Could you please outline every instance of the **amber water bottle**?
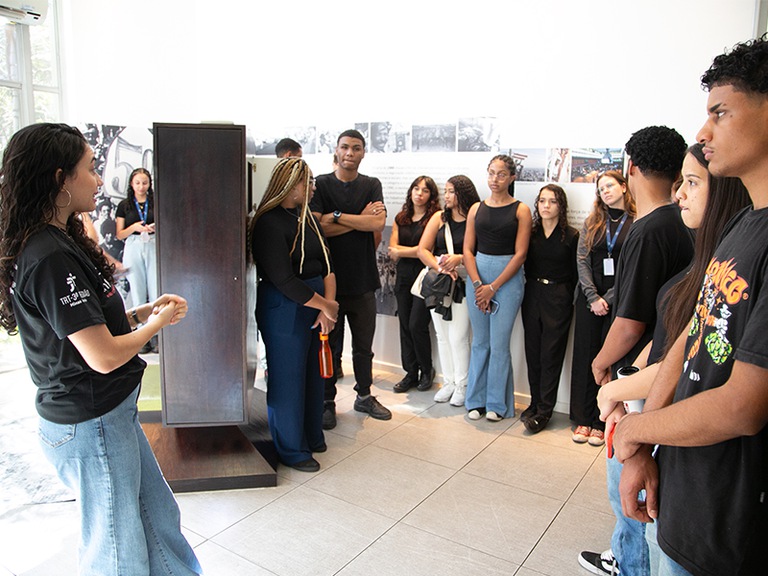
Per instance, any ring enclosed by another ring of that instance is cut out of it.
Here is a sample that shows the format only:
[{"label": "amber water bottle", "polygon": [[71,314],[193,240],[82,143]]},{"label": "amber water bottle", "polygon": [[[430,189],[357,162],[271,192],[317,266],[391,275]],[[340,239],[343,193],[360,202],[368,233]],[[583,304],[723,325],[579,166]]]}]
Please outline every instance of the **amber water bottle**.
[{"label": "amber water bottle", "polygon": [[319,335],[320,340],[319,357],[320,376],[325,379],[333,377],[333,359],[331,349],[329,344],[328,335],[321,332]]}]

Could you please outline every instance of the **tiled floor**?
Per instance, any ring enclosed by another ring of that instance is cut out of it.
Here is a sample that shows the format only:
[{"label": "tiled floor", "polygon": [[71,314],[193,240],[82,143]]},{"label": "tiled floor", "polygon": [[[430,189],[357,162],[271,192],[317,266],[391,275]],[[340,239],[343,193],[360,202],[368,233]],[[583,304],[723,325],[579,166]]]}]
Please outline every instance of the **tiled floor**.
[{"label": "tiled floor", "polygon": [[[602,550],[608,546],[614,521],[605,494],[605,450],[572,443],[568,417],[557,414],[546,431],[530,436],[517,418],[496,423],[467,421],[464,410],[432,402],[433,393],[393,394],[392,386],[399,376],[377,371],[374,394],[394,412],[391,422],[376,421],[351,410],[354,397],[351,375],[340,382],[337,429],[327,434],[328,452],[316,456],[322,466],[320,473],[308,474],[281,467],[276,488],[182,494],[178,495],[184,529],[208,576],[394,575],[481,575],[556,576],[588,574],[575,561],[580,549]],[[22,506],[0,518],[0,576],[74,574],[76,569],[77,513],[73,502]],[[32,411],[32,387],[25,369],[0,374],[0,410],[17,409],[23,404]]]}]

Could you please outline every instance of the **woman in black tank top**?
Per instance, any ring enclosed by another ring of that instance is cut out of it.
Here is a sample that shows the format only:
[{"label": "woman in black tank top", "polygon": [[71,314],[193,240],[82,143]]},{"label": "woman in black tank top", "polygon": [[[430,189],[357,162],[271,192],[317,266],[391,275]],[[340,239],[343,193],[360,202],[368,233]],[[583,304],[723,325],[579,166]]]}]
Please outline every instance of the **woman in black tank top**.
[{"label": "woman in black tank top", "polygon": [[488,421],[495,421],[514,416],[514,384],[510,352],[511,333],[523,298],[523,280],[522,267],[527,254],[532,222],[530,209],[513,197],[516,168],[513,159],[505,154],[493,158],[488,167],[488,184],[492,194],[489,198],[472,206],[468,214],[464,246],[464,261],[468,276],[466,292],[473,335],[468,384],[465,404],[470,420],[477,420],[485,416]]},{"label": "woman in black tank top", "polygon": [[396,216],[393,224],[389,247],[389,256],[396,264],[395,293],[400,330],[401,361],[406,374],[392,389],[397,393],[406,392],[414,386],[420,391],[425,391],[431,388],[435,375],[431,354],[431,341],[429,331],[430,315],[425,305],[424,300],[411,294],[410,289],[420,271],[423,267],[417,255],[418,245],[426,226],[433,214],[439,210],[439,191],[433,179],[427,176],[418,176],[409,187],[406,200],[402,209]]},{"label": "woman in black tank top", "polygon": [[[466,216],[472,205],[480,200],[473,182],[467,176],[457,175],[448,179],[445,188],[445,210],[434,214],[427,226],[419,243],[418,254],[422,263],[442,273],[451,275],[456,281],[454,289],[454,299],[450,307],[450,316],[432,310],[431,314],[435,328],[438,352],[443,374],[443,384],[434,397],[436,402],[449,402],[454,406],[463,406],[465,398],[470,356],[470,326],[467,299],[462,297],[465,292],[466,269],[463,265],[463,243],[466,225]],[[450,230],[451,247],[446,236],[446,227]]]}]

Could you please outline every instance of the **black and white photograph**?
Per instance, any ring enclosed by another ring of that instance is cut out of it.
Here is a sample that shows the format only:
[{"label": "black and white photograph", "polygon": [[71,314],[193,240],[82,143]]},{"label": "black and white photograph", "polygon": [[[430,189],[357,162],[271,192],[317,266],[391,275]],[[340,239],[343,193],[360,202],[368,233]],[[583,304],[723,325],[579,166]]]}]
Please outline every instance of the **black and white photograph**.
[{"label": "black and white photograph", "polygon": [[[336,148],[338,136],[344,131],[351,127],[348,125],[338,125],[334,126],[318,125],[317,130],[317,145],[316,154],[334,154]],[[368,124],[355,124],[356,130],[358,125],[364,127]]]},{"label": "black and white photograph", "polygon": [[495,118],[491,117],[477,117],[473,118],[460,118],[458,124],[458,152],[492,152],[498,150],[500,137],[497,123]]},{"label": "black and white photograph", "polygon": [[365,139],[366,142],[369,142],[370,125],[367,121],[362,123],[356,122],[354,126],[354,129],[361,133]]},{"label": "black and white photograph", "polygon": [[370,137],[368,140],[368,151],[372,153],[396,153],[409,152],[411,149],[411,131],[410,126],[386,121],[384,122],[371,122],[370,127]]},{"label": "black and white photograph", "polygon": [[599,175],[608,170],[618,170],[623,172],[624,157],[623,148],[619,147],[605,148],[574,148],[571,152],[571,182],[594,183]]},{"label": "black and white photograph", "polygon": [[566,183],[570,181],[570,163],[571,161],[569,148],[550,148],[547,165],[547,169],[545,181],[549,182]]},{"label": "black and white photograph", "polygon": [[282,128],[255,130],[247,129],[246,134],[246,153],[251,155],[274,156],[277,143],[284,138],[290,138],[300,143],[304,154],[314,154],[316,149],[316,140],[317,128],[314,126],[295,126]]},{"label": "black and white photograph", "polygon": [[387,225],[382,232],[382,239],[376,250],[376,255],[377,267],[379,272],[381,288],[376,291],[377,313],[389,316],[396,316],[397,304],[394,291],[396,276],[396,264],[389,258],[388,251],[388,247],[392,232],[392,225]]},{"label": "black and white photograph", "polygon": [[450,124],[440,124],[418,125],[413,125],[412,147],[412,151],[416,153],[421,152],[455,152],[457,132],[456,124],[452,123]]}]

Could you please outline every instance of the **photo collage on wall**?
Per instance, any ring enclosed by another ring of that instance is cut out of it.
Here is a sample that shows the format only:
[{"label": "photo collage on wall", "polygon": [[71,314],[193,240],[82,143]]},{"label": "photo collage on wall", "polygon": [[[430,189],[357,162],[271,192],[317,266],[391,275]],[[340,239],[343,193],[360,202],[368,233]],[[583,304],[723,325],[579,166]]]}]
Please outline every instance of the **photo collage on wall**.
[{"label": "photo collage on wall", "polygon": [[[514,159],[517,173],[516,196],[528,204],[545,182],[557,182],[565,187],[569,197],[569,222],[576,227],[580,227],[594,200],[594,182],[598,174],[610,169],[623,170],[624,154],[620,147],[558,148],[519,148],[509,146],[510,136],[504,134],[501,123],[492,117],[459,118],[456,122],[418,124],[393,121],[375,121],[345,124],[282,127],[276,130],[247,129],[246,151],[248,155],[274,158],[275,144],[284,137],[298,141],[311,164],[322,164],[317,173],[331,172],[332,164],[321,157],[334,154],[338,135],[352,125],[366,137],[367,153],[363,172],[378,177],[382,183],[389,218],[376,254],[382,288],[376,295],[380,314],[394,315],[396,308],[394,296],[395,267],[387,255],[392,220],[402,206],[408,187],[416,175],[428,174],[434,178],[441,191],[447,178],[456,174],[465,174],[474,181],[482,199],[486,197],[485,170],[491,155],[508,154]],[[152,128],[93,124],[79,126],[96,155],[97,168],[104,182],[97,199],[97,209],[91,214],[102,248],[119,263],[122,257],[123,242],[116,238],[115,213],[119,202],[126,198],[129,174],[138,166],[153,171]],[[131,306],[129,282],[118,266],[117,284],[127,306]]]},{"label": "photo collage on wall", "polygon": [[116,213],[118,204],[127,197],[128,179],[135,168],[144,167],[152,173],[153,167],[153,138],[151,129],[110,125],[85,124],[78,126],[88,143],[94,149],[96,169],[103,182],[96,199],[96,210],[90,214],[101,247],[116,265],[115,279],[117,288],[121,295],[127,308],[133,306],[130,295],[130,286],[122,265],[124,242],[116,237]]},{"label": "photo collage on wall", "polygon": [[[377,293],[378,313],[394,316],[396,308],[394,295],[395,267],[387,255],[392,221],[401,208],[411,182],[418,174],[428,174],[433,177],[442,191],[445,180],[453,174],[467,174],[475,183],[482,199],[489,194],[485,185],[485,169],[490,155],[509,154],[516,164],[516,196],[526,203],[532,202],[541,186],[553,182],[565,187],[569,198],[569,223],[579,229],[594,202],[594,182],[599,174],[612,169],[623,170],[625,158],[621,147],[545,148],[517,148],[508,144],[512,137],[504,132],[503,124],[493,117],[470,117],[442,123],[412,123],[380,120],[344,125],[320,125],[308,128],[295,127],[248,132],[248,154],[274,156],[275,144],[284,137],[292,138],[301,144],[305,155],[333,155],[338,135],[352,125],[366,140],[366,160],[361,172],[380,178],[388,211],[388,219],[376,255],[382,288]],[[321,172],[330,171],[331,162],[315,161],[322,164]],[[386,154],[403,154],[397,158]]]}]

